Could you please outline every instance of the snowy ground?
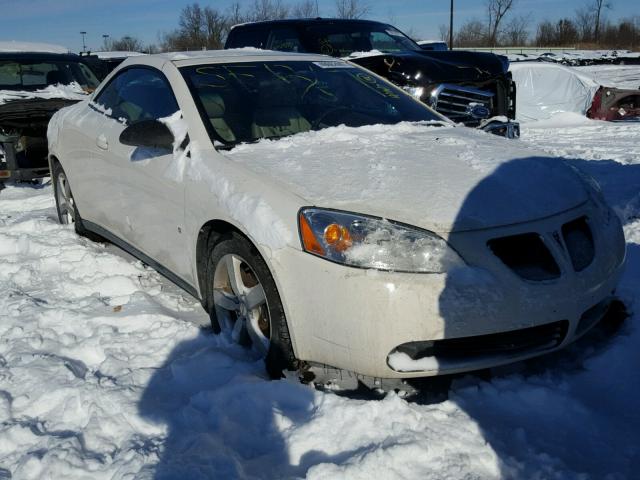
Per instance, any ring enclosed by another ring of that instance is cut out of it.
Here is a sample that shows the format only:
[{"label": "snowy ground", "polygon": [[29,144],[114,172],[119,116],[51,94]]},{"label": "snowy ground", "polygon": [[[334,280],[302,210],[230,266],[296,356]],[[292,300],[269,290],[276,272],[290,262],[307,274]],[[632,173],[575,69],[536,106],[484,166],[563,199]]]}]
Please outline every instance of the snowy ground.
[{"label": "snowy ground", "polygon": [[618,292],[632,314],[618,329],[605,324],[564,352],[494,371],[491,376],[468,376],[424,385],[422,394],[408,402],[392,393],[382,398],[344,397],[285,381],[267,381],[260,364],[251,361],[244,351],[202,328],[208,320],[197,303],[151,270],[113,247],[89,242],[56,223],[51,187],[10,187],[0,192],[0,479],[297,478],[335,479],[339,478],[508,479],[635,479],[640,468],[640,328],[640,265],[640,125],[605,124],[567,115],[523,128],[522,139],[555,154],[573,158],[601,182],[606,196],[624,220],[628,246],[628,268]]}]

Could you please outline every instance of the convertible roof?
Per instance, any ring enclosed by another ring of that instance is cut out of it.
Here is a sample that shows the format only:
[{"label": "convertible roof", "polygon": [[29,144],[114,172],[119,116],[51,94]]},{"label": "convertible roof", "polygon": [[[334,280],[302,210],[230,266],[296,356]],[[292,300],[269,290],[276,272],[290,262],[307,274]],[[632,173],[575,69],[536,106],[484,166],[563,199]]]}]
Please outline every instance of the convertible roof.
[{"label": "convertible roof", "polygon": [[161,53],[157,54],[140,56],[127,59],[123,65],[142,64],[146,64],[158,67],[167,62],[171,62],[178,67],[208,63],[263,61],[265,60],[282,61],[303,60],[310,61],[341,61],[338,59],[322,55],[314,54],[305,54],[290,52],[270,51],[247,47],[248,48],[221,50],[211,50]]}]

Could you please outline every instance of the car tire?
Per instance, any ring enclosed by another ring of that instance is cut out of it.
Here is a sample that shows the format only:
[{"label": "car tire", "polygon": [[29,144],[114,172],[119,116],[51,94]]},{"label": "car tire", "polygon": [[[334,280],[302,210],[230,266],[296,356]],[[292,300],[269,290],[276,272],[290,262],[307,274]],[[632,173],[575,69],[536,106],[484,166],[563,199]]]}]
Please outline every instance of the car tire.
[{"label": "car tire", "polygon": [[78,235],[85,237],[93,241],[105,241],[102,237],[86,229],[77,208],[68,179],[60,163],[54,162],[52,172],[52,180],[56,205],[56,209],[59,223],[64,224],[68,224],[73,223],[75,231]]},{"label": "car tire", "polygon": [[[210,250],[207,265],[207,277],[206,302],[214,332],[230,335],[232,340],[252,349],[264,360],[267,372],[274,379],[282,378],[284,371],[297,371],[298,363],[294,354],[283,306],[274,280],[265,262],[253,244],[238,232],[230,232],[223,235]],[[265,302],[254,308],[250,302],[255,288],[262,287]],[[238,286],[228,285],[234,275]],[[264,323],[268,315],[268,336]],[[264,340],[260,335],[268,338],[268,345],[264,345]],[[234,312],[231,301],[235,301],[237,308]],[[244,295],[235,290],[243,290],[250,293]],[[236,276],[231,271],[240,272]]]}]

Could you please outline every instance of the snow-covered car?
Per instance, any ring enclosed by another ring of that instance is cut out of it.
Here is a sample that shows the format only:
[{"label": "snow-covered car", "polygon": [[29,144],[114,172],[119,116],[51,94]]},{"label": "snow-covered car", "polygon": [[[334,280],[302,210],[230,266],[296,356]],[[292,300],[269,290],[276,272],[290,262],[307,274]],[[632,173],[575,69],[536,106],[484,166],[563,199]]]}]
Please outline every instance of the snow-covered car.
[{"label": "snow-covered car", "polygon": [[135,255],[202,301],[210,316],[214,330],[254,349],[274,378],[293,370],[304,380],[354,382],[387,388],[403,379],[465,371],[507,363],[549,352],[567,345],[591,328],[608,308],[624,262],[625,244],[620,221],[607,205],[593,180],[556,159],[504,139],[454,125],[398,87],[353,64],[324,56],[244,50],[149,55],[127,60],[103,82],[92,98],[58,112],[51,121],[48,134],[55,198],[61,223],[74,223],[77,233],[102,236]]},{"label": "snow-covered car", "polygon": [[517,102],[518,106],[517,119],[522,122],[526,122],[547,119],[558,113],[568,112],[583,115],[593,119],[611,121],[640,121],[640,89],[617,88],[613,86],[605,86],[585,72],[573,68],[555,64],[535,62],[512,63],[510,69],[517,86]]},{"label": "snow-covered car", "polygon": [[16,42],[0,42],[0,180],[30,180],[49,175],[46,133],[48,123],[52,115],[61,108],[67,106],[85,98],[99,83],[92,71],[77,55],[69,54],[66,49],[53,45]]}]

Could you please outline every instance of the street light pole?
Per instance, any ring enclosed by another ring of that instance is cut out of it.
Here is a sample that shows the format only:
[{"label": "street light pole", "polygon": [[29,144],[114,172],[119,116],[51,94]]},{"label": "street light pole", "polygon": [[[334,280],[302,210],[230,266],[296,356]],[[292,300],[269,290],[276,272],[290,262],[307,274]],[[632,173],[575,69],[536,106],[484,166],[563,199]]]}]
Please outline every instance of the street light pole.
[{"label": "street light pole", "polygon": [[449,49],[453,51],[453,20],[454,4],[454,0],[451,0],[450,5],[450,18],[449,39]]},{"label": "street light pole", "polygon": [[107,39],[108,39],[110,35],[106,34],[104,34],[102,35],[103,39],[103,46],[107,51],[109,48],[107,43]]},{"label": "street light pole", "polygon": [[87,32],[85,31],[81,31],[80,34],[82,35],[83,51],[84,52],[86,52],[85,36]]}]

